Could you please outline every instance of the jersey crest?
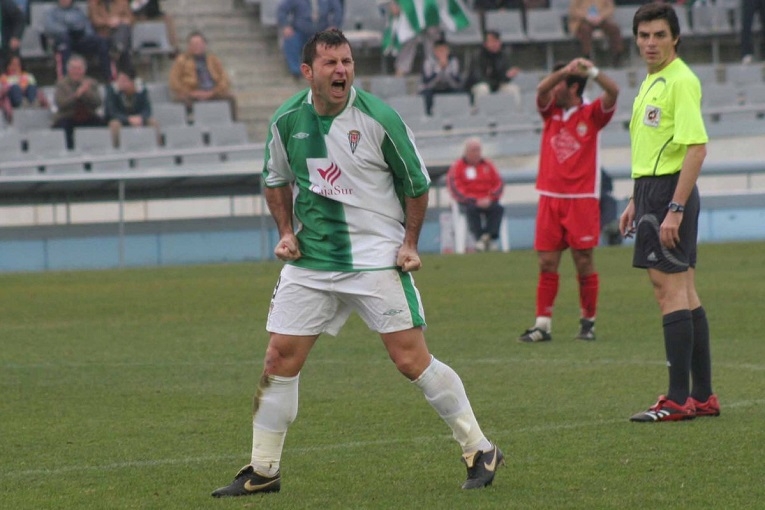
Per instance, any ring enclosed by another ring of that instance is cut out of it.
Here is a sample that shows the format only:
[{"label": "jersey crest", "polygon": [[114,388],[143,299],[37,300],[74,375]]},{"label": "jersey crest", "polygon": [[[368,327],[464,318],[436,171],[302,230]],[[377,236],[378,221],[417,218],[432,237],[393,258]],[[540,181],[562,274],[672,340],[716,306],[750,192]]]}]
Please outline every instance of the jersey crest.
[{"label": "jersey crest", "polygon": [[661,108],[653,105],[647,105],[645,109],[644,117],[643,122],[646,126],[653,127],[658,127],[660,122],[661,116]]},{"label": "jersey crest", "polygon": [[348,133],[348,138],[352,154],[355,153],[356,149],[357,148],[361,138],[361,134],[359,130],[352,129]]},{"label": "jersey crest", "polygon": [[576,153],[581,147],[580,142],[571,134],[566,129],[562,129],[558,134],[554,135],[551,139],[551,145],[557,160],[562,163]]}]

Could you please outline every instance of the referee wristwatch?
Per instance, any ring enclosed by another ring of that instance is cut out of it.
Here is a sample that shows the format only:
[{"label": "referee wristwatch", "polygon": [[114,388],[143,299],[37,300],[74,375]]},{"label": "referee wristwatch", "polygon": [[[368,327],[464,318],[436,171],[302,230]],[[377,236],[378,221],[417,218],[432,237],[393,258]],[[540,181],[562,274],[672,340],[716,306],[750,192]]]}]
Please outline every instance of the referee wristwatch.
[{"label": "referee wristwatch", "polygon": [[668,210],[671,212],[677,212],[681,213],[685,211],[685,206],[676,202],[672,201],[674,202],[670,202],[668,206]]}]

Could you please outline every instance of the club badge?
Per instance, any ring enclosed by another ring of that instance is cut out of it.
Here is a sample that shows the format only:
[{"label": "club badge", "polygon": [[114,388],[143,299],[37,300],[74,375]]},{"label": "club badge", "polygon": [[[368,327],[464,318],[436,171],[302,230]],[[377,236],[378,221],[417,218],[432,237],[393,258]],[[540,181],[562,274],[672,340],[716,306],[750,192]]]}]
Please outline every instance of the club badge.
[{"label": "club badge", "polygon": [[357,130],[350,130],[348,133],[348,138],[350,146],[352,153],[355,153],[355,151],[361,138],[361,133]]},{"label": "club badge", "polygon": [[643,121],[646,126],[653,127],[658,127],[660,123],[661,113],[661,108],[651,105],[646,105]]}]

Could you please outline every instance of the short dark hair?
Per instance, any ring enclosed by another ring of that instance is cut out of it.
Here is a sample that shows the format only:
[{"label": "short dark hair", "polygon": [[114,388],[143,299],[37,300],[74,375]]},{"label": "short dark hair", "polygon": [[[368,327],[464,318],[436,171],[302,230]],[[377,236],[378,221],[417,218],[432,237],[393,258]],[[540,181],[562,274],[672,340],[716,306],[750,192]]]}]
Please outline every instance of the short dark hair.
[{"label": "short dark hair", "polygon": [[336,28],[332,28],[316,33],[308,39],[303,48],[302,53],[302,62],[310,66],[316,57],[318,45],[324,45],[329,48],[335,48],[347,44],[350,48],[350,43],[345,36],[342,31]]},{"label": "short dark hair", "polygon": [[194,37],[198,37],[202,38],[203,41],[207,42],[207,40],[203,33],[199,30],[192,30],[187,36],[186,40],[189,41]]},{"label": "short dark hair", "polygon": [[[566,78],[565,82],[568,87],[574,84],[579,84],[577,95],[581,98],[587,83],[587,77],[573,74],[569,74]],[[553,71],[557,71],[567,66],[567,64],[562,62],[558,62],[553,66]]]},{"label": "short dark hair", "polygon": [[633,25],[632,29],[634,37],[637,37],[638,26],[640,23],[662,19],[666,20],[669,26],[673,40],[680,36],[680,29],[679,20],[675,11],[670,4],[659,2],[650,2],[639,7],[635,13],[633,19]]},{"label": "short dark hair", "polygon": [[487,36],[492,36],[496,38],[497,39],[501,40],[501,35],[499,31],[495,30],[487,30],[484,35],[484,39],[485,41]]}]

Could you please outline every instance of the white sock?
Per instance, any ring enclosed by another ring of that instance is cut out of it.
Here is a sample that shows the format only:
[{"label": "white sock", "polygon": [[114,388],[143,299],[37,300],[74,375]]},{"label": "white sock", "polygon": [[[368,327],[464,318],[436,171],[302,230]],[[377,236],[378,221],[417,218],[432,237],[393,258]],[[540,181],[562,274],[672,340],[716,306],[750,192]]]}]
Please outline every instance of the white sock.
[{"label": "white sock", "polygon": [[540,316],[536,318],[535,327],[543,330],[549,333],[551,332],[551,324],[552,320],[551,317]]},{"label": "white sock", "polygon": [[477,450],[487,451],[493,446],[483,434],[471,408],[462,382],[457,373],[451,368],[433,357],[430,364],[417,379],[413,381],[423,392],[427,400],[452,430],[454,439],[459,443],[464,453],[473,452]]},{"label": "white sock", "polygon": [[288,427],[294,420],[297,414],[298,406],[298,391],[299,375],[292,377],[268,376],[260,380],[255,398],[256,407],[253,417],[253,432],[251,464],[257,472],[267,476],[274,476],[279,470],[281,455]]}]

